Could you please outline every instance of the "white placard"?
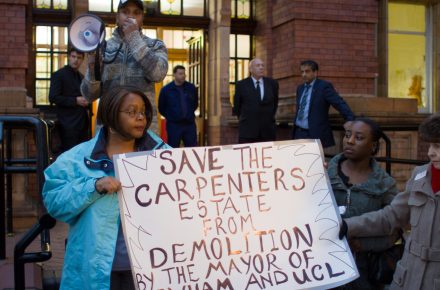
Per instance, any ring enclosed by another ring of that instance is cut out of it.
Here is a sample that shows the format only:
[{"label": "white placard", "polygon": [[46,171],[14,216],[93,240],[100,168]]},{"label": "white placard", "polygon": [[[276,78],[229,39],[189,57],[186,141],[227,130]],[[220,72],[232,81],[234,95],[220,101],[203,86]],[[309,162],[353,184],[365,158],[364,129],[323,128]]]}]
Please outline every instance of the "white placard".
[{"label": "white placard", "polygon": [[114,156],[117,177],[122,183],[122,192],[118,193],[125,239],[129,253],[135,284],[139,289],[234,289],[238,290],[277,289],[326,289],[344,284],[358,277],[358,272],[346,241],[338,239],[340,217],[323,164],[322,150],[319,141],[296,141],[272,142],[224,146],[171,149],[118,155]]}]

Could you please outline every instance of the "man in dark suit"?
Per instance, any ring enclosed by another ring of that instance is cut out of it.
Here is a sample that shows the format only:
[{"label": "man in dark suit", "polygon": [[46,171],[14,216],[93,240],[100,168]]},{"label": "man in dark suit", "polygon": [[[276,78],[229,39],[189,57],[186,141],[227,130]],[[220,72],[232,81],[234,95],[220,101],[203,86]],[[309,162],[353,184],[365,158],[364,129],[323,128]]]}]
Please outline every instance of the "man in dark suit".
[{"label": "man in dark suit", "polygon": [[263,77],[264,71],[264,65],[261,59],[255,58],[249,62],[249,69],[251,76],[236,83],[234,101],[233,111],[239,120],[239,143],[246,143],[272,141],[276,140],[276,129],[275,116],[278,105],[278,95],[279,87],[277,81],[267,77]]},{"label": "man in dark suit", "polygon": [[296,95],[296,115],[294,119],[293,139],[320,139],[324,148],[336,145],[334,140],[329,121],[329,110],[330,106],[334,107],[343,117],[346,121],[350,121],[354,119],[354,115],[350,108],[334,89],[331,83],[317,78],[318,74],[318,65],[315,61],[307,60],[300,63],[301,73],[305,83],[297,87]]},{"label": "man in dark suit", "polygon": [[68,64],[52,74],[49,96],[49,101],[56,105],[57,118],[58,120],[62,153],[63,152],[88,139],[90,130],[89,111],[89,103],[81,94],[80,89],[80,85],[83,77],[79,70],[84,58],[84,53],[78,51],[74,48],[70,48],[68,55]]}]

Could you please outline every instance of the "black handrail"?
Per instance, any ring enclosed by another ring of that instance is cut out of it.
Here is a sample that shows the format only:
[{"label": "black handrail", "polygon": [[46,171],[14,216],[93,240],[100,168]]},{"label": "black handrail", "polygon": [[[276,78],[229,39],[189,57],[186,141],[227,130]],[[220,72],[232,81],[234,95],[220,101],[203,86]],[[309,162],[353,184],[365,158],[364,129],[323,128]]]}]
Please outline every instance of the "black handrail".
[{"label": "black handrail", "polygon": [[[12,211],[12,174],[21,173],[36,173],[38,189],[40,193],[44,182],[43,170],[48,166],[49,160],[48,137],[48,130],[47,125],[42,119],[31,116],[20,116],[0,115],[0,142],[1,146],[0,163],[0,260],[6,258],[5,213],[6,217],[7,232],[12,233],[13,224]],[[34,159],[14,159],[12,156],[12,129],[30,128],[34,129],[35,135],[35,139],[37,150],[37,157]],[[20,164],[27,164],[27,166],[19,165]]]},{"label": "black handrail", "polygon": [[[21,239],[16,245],[14,249],[14,281],[16,290],[25,290],[25,263],[43,262],[49,260],[52,256],[50,245],[50,238],[48,234],[50,229],[54,227],[57,221],[48,214],[45,214],[39,218],[39,222],[32,227]],[[41,252],[25,253],[26,249],[36,237],[41,234]]]},{"label": "black handrail", "polygon": [[[385,157],[376,157],[375,159],[380,162],[385,162],[386,172],[391,175],[391,165],[394,163],[401,164],[418,165],[422,165],[427,163],[428,161],[423,160],[411,159],[391,158],[391,140],[385,132],[385,130],[390,131],[409,131],[411,132],[418,131],[418,125],[405,125],[403,126],[381,126],[382,131],[382,138],[385,143]],[[343,126],[337,125],[332,125],[332,130],[337,131],[344,131]],[[334,155],[325,154],[327,158],[332,158]]]},{"label": "black handrail", "polygon": [[[6,186],[8,201],[7,209],[8,219],[8,229],[12,231],[12,174],[17,173],[36,173],[37,179],[38,191],[40,194],[44,183],[44,170],[49,164],[48,127],[47,123],[40,118],[29,116],[0,116],[0,141],[1,145],[0,166],[0,259],[6,259],[5,220],[5,188]],[[45,261],[51,258],[50,239],[49,230],[55,226],[56,222],[49,214],[43,214],[40,218],[38,223],[33,226],[21,239],[16,245],[14,249],[14,271],[15,289],[25,289],[25,276],[24,267],[26,263],[39,262]],[[12,129],[33,128],[35,133],[35,141],[37,149],[36,159],[12,158]],[[41,235],[41,252],[31,253],[25,253],[26,249],[38,235]],[[40,212],[45,211],[44,206],[41,204]],[[6,131],[6,138],[4,138],[4,131]],[[5,184],[5,175],[7,180],[7,184]]]},{"label": "black handrail", "polygon": [[391,167],[392,163],[405,164],[418,165],[422,165],[427,163],[427,161],[419,160],[407,159],[391,158],[391,141],[384,131],[382,137],[382,138],[385,142],[385,146],[386,148],[385,153],[385,157],[380,157],[374,158],[378,161],[387,163],[386,164],[386,172],[391,175]]}]

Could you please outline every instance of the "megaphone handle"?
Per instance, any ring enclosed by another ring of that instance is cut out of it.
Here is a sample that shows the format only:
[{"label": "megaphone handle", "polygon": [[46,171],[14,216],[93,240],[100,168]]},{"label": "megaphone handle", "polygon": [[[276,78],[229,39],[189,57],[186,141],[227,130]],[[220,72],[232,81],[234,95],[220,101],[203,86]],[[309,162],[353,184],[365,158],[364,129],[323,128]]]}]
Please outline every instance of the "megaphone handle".
[{"label": "megaphone handle", "polygon": [[96,81],[100,81],[101,79],[101,74],[100,57],[100,49],[99,44],[96,50],[95,57],[95,65],[94,69],[95,79]]}]

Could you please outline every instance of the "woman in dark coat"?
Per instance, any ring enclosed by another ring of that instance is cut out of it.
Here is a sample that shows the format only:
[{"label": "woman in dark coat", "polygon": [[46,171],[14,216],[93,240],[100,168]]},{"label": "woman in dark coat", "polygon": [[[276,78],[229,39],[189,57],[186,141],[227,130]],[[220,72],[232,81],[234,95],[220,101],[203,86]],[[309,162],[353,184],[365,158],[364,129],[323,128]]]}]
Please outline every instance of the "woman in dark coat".
[{"label": "woman in dark coat", "polygon": [[[343,218],[362,215],[364,213],[378,210],[389,204],[398,192],[395,180],[384,171],[374,159],[374,155],[379,151],[379,140],[382,135],[381,129],[373,120],[366,118],[358,118],[346,127],[345,135],[343,141],[343,152],[331,159],[328,169],[328,173],[337,204]],[[357,239],[350,240],[350,247],[355,256],[356,263],[361,277],[350,283],[337,289],[356,289],[375,290],[380,285],[375,285],[368,280],[368,267],[369,251],[382,251],[392,246],[399,234],[395,233],[391,236]]]}]

